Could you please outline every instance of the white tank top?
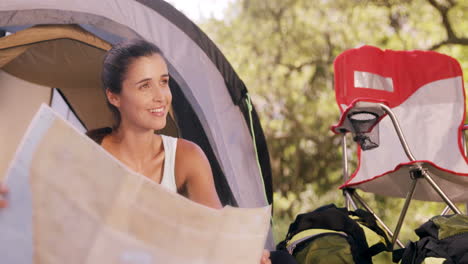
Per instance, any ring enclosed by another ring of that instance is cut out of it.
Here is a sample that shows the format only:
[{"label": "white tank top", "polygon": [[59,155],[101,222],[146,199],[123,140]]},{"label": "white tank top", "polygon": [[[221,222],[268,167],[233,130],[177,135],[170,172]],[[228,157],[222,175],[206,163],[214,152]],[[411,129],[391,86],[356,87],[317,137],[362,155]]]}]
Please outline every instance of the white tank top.
[{"label": "white tank top", "polygon": [[175,162],[177,142],[177,138],[172,137],[163,135],[161,135],[164,149],[164,156],[165,154],[164,163],[163,176],[161,181],[161,185],[170,190],[177,193],[177,188],[175,178]]}]

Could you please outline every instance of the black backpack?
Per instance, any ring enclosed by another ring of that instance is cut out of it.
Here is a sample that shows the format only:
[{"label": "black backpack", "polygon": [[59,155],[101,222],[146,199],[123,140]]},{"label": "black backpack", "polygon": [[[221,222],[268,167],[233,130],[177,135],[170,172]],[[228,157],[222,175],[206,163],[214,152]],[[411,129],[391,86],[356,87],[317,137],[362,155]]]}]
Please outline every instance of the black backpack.
[{"label": "black backpack", "polygon": [[[451,215],[449,216],[435,216],[415,230],[416,234],[421,238],[418,241],[409,243],[403,252],[401,264],[420,264],[428,257],[444,259],[444,264],[468,264],[468,216],[464,215]],[[395,253],[394,263],[398,261],[400,257]]]},{"label": "black backpack", "polygon": [[[318,208],[312,212],[298,215],[295,220],[290,226],[285,239],[277,245],[277,250],[285,250],[292,254],[300,264],[308,264],[312,259],[316,261],[320,259],[324,259],[324,263],[349,263],[372,264],[372,256],[384,251],[390,251],[391,244],[385,231],[378,226],[373,215],[366,211],[359,209],[355,211],[349,211],[345,208],[338,208],[333,204]],[[376,243],[370,247],[368,244],[364,229],[370,230],[380,238],[380,242]],[[328,252],[326,247],[333,247]],[[321,256],[310,256],[316,254]],[[300,235],[308,232],[306,235]]]}]

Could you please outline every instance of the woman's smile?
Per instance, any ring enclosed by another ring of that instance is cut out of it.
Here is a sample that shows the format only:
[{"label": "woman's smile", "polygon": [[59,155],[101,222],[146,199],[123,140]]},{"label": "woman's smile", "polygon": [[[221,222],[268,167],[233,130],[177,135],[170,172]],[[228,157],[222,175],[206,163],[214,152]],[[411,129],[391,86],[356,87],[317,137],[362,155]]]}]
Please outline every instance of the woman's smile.
[{"label": "woman's smile", "polygon": [[166,111],[166,106],[159,106],[161,107],[157,107],[149,109],[147,110],[151,113],[150,114],[156,117],[165,117],[166,112],[165,109]]}]

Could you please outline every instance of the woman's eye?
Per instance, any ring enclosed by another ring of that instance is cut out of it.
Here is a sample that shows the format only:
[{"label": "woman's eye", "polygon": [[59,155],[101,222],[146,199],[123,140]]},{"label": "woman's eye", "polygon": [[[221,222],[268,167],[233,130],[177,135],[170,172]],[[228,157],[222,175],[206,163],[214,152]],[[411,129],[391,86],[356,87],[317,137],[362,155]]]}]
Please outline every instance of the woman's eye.
[{"label": "woman's eye", "polygon": [[141,85],[140,88],[141,89],[146,89],[150,87],[149,83],[145,83]]},{"label": "woman's eye", "polygon": [[169,82],[169,80],[168,79],[164,79],[160,81],[160,84],[163,86],[167,86]]}]

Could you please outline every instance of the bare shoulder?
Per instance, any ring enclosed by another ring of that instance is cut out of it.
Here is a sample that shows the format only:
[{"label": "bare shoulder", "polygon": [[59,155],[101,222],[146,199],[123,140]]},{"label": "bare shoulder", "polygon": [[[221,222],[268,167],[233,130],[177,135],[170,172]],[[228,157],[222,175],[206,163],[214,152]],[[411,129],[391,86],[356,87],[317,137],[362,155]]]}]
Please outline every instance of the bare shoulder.
[{"label": "bare shoulder", "polygon": [[179,139],[177,144],[176,159],[176,166],[177,184],[186,196],[186,197],[195,202],[217,209],[222,208],[222,205],[217,194],[211,169],[210,164],[203,150],[196,144],[187,140]]},{"label": "bare shoulder", "polygon": [[202,149],[195,143],[188,140],[182,139],[178,139],[177,142],[176,161],[175,166],[176,174],[178,178],[179,185],[184,184],[193,177],[198,177],[199,173],[204,174],[208,172],[211,174],[211,170],[208,159]]},{"label": "bare shoulder", "polygon": [[206,156],[202,149],[195,143],[188,140],[182,139],[178,139],[177,142],[177,149],[176,153],[177,159],[183,159],[187,161],[194,159],[206,159]]}]

